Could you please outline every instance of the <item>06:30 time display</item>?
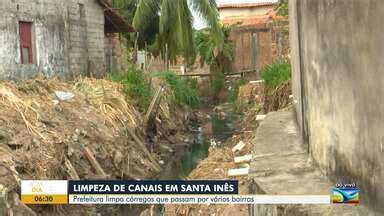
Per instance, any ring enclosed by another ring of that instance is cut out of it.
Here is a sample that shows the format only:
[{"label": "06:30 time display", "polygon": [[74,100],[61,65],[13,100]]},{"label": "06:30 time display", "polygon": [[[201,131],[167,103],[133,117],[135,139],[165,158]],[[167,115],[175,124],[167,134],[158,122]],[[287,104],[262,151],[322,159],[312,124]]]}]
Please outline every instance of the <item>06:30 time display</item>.
[{"label": "06:30 time display", "polygon": [[53,202],[53,196],[47,195],[37,195],[35,196],[34,197],[34,201],[37,202]]}]

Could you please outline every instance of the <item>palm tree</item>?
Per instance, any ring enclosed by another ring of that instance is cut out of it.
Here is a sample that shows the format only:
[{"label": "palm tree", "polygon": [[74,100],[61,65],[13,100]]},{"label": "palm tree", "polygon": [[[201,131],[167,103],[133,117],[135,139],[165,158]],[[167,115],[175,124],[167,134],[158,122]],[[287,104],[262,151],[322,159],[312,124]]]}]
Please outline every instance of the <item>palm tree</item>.
[{"label": "palm tree", "polygon": [[211,78],[211,87],[213,91],[213,100],[218,101],[219,92],[220,93],[224,86],[225,80],[225,74],[232,72],[233,46],[229,38],[230,33],[233,28],[237,27],[236,23],[235,25],[225,26],[221,26],[220,30],[223,36],[223,41],[219,43],[210,37],[210,28],[205,29],[195,32],[195,41],[196,49],[199,55],[201,64],[206,63],[210,68],[210,72],[213,76]]},{"label": "palm tree", "polygon": [[219,42],[215,40],[210,35],[211,29],[209,28],[204,29],[195,32],[195,41],[196,49],[200,57],[200,61],[210,66],[211,73],[216,74],[223,74],[227,73],[232,72],[231,61],[233,57],[233,46],[229,39],[229,34],[233,28],[237,27],[236,23],[235,25],[221,26],[220,30],[223,36],[223,41]]},{"label": "palm tree", "polygon": [[211,28],[211,37],[219,44],[223,37],[218,18],[218,13],[215,0],[139,0],[133,20],[133,26],[139,31],[146,28],[158,17],[158,33],[154,45],[159,50],[162,57],[175,62],[177,55],[182,55],[188,63],[193,63],[195,54],[193,35],[193,18],[191,8],[197,12],[207,23]]}]

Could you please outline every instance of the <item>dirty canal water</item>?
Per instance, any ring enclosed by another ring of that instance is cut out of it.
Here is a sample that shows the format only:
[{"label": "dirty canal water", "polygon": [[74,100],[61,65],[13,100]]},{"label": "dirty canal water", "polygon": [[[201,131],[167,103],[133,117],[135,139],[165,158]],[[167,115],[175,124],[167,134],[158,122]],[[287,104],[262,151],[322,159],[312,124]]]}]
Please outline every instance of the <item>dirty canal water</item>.
[{"label": "dirty canal water", "polygon": [[[162,179],[182,179],[186,178],[193,169],[195,169],[199,162],[207,157],[209,152],[209,147],[212,145],[219,147],[225,140],[231,137],[236,130],[236,120],[240,117],[236,114],[230,113],[226,115],[221,115],[214,113],[210,115],[208,124],[210,128],[208,131],[204,131],[203,127],[200,125],[194,125],[192,133],[193,133],[194,137],[193,143],[190,147],[184,154],[180,161],[173,161],[171,167],[173,174],[168,176],[162,176]],[[166,175],[171,172],[164,172]]]},{"label": "dirty canal water", "polygon": [[[198,124],[193,125],[191,133],[193,133],[193,144],[189,146],[180,159],[171,159],[165,165],[158,179],[167,180],[172,180],[185,179],[196,167],[200,161],[208,157],[209,149],[212,144],[218,147],[227,139],[231,137],[236,131],[236,122],[239,117],[239,115],[233,113],[221,114],[212,113],[204,125]],[[120,215],[139,215],[140,213],[146,207],[134,205],[128,206],[124,205],[120,207]],[[162,215],[163,208],[162,205],[157,205],[153,210],[154,215]]]}]

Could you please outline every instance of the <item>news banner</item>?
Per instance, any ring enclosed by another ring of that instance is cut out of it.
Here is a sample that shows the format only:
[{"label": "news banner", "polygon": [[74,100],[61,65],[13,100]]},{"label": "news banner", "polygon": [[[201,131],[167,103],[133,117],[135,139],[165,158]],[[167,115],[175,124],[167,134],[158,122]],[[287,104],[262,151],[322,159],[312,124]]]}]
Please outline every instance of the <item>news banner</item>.
[{"label": "news banner", "polygon": [[21,184],[21,201],[26,204],[319,204],[342,203],[356,204],[359,203],[359,190],[353,185],[345,185],[339,184],[330,190],[330,194],[320,195],[239,195],[239,185],[237,180],[192,180],[188,181],[174,180],[77,180],[23,180]]}]

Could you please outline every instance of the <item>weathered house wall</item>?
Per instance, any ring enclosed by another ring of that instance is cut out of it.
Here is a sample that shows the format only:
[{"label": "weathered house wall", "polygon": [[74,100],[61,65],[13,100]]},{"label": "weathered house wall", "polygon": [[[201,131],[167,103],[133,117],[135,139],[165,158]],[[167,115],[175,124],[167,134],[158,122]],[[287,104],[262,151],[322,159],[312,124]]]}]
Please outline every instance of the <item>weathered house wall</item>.
[{"label": "weathered house wall", "polygon": [[74,2],[69,6],[70,20],[69,24],[70,32],[70,47],[69,51],[71,60],[70,64],[71,68],[71,73],[75,76],[82,74],[97,76],[101,76],[105,71],[105,64],[104,41],[105,37],[104,32],[104,15],[103,8],[98,4],[96,0],[71,0]]},{"label": "weathered house wall", "polygon": [[354,0],[291,0],[290,4],[291,28],[295,34],[291,34],[293,72],[294,76],[293,82],[295,99],[300,101],[296,107],[300,122],[308,139],[310,151],[315,160],[326,173],[336,182],[341,182],[345,183],[354,182],[361,188],[360,199],[383,212],[384,188],[382,184],[384,180],[384,80],[384,64],[383,60],[384,52],[384,28],[383,24],[384,14],[384,5],[381,0],[360,1]]},{"label": "weathered house wall", "polygon": [[129,51],[126,45],[127,43],[125,38],[116,34],[107,34],[105,38],[105,51],[106,69],[107,73],[111,73],[119,71],[123,71],[127,70],[130,57],[129,55],[128,57]]},{"label": "weathered house wall", "polygon": [[[0,10],[0,79],[20,79],[29,78],[40,72],[48,77],[72,78],[76,75],[89,73],[98,74],[104,71],[105,58],[104,55],[104,13],[102,7],[98,4],[96,0],[36,0],[32,1],[26,0],[2,0]],[[21,64],[21,60],[19,32],[19,21],[32,22],[33,60],[33,64]]]}]

